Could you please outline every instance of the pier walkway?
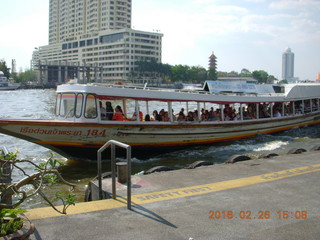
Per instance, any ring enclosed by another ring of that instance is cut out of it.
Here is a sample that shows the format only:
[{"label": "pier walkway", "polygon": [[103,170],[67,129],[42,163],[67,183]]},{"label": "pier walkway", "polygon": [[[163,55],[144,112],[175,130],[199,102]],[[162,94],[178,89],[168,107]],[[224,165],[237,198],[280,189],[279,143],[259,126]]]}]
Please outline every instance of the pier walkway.
[{"label": "pier walkway", "polygon": [[36,225],[36,232],[30,239],[90,239],[94,240],[103,239],[212,239],[282,239],[319,239],[320,233],[320,151],[280,156],[269,159],[258,159],[232,164],[222,164],[153,174],[133,177],[132,200],[132,211],[126,209],[125,187],[120,185],[117,194],[121,195],[115,200],[111,199],[84,203],[78,203],[70,208],[66,216],[57,215],[51,208],[30,209],[26,215]]}]

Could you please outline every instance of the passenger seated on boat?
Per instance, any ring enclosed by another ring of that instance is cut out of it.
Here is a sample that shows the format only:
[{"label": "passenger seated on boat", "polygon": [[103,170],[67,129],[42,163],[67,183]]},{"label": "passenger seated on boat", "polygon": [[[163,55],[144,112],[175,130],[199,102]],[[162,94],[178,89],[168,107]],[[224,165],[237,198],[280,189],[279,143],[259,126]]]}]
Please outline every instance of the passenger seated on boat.
[{"label": "passenger seated on boat", "polygon": [[270,112],[266,109],[262,109],[261,113],[258,115],[262,118],[270,118]]},{"label": "passenger seated on boat", "polygon": [[[136,112],[134,112],[132,118],[131,119],[132,121],[136,121],[137,120],[137,116]],[[143,121],[143,114],[140,110],[139,112],[139,117],[140,121]]]},{"label": "passenger seated on boat", "polygon": [[163,116],[162,119],[163,122],[170,122],[170,120],[169,113],[166,111],[165,111]]},{"label": "passenger seated on boat", "polygon": [[102,102],[100,101],[99,100],[100,112],[101,116],[101,120],[107,120],[106,113],[107,113],[105,108],[102,106]]},{"label": "passenger seated on boat", "polygon": [[172,108],[172,120],[175,121],[177,120],[177,118],[175,114],[174,115],[174,110]]},{"label": "passenger seated on boat", "polygon": [[151,115],[147,114],[146,113],[144,121],[150,121],[151,119],[150,120],[150,116]]},{"label": "passenger seated on boat", "polygon": [[209,119],[209,121],[219,121],[220,119],[220,112],[219,111],[221,110],[217,109],[215,110],[217,111],[213,111],[210,116]]},{"label": "passenger seated on boat", "polygon": [[114,110],[111,104],[112,103],[107,101],[106,104],[106,119],[108,120],[112,120],[113,114],[114,114]]},{"label": "passenger seated on boat", "polygon": [[276,109],[274,115],[274,117],[281,117],[282,116],[278,109]]},{"label": "passenger seated on boat", "polygon": [[177,121],[186,121],[186,117],[183,112],[184,111],[180,111],[177,118]]},{"label": "passenger seated on boat", "polygon": [[244,111],[243,114],[243,118],[244,120],[248,120],[251,119],[250,114],[246,111]]},{"label": "passenger seated on boat", "polygon": [[163,109],[161,109],[159,113],[160,117],[161,117],[161,121],[162,121],[164,116],[165,110]]},{"label": "passenger seated on boat", "polygon": [[209,113],[209,121],[212,121],[214,113],[214,109],[215,108],[211,107]]},{"label": "passenger seated on boat", "polygon": [[181,109],[178,115],[178,117],[181,112],[185,117],[185,115],[184,110],[186,109],[182,108]]},{"label": "passenger seated on boat", "polygon": [[122,112],[121,106],[117,105],[115,109],[115,112],[112,118],[112,120],[119,121],[124,121],[123,110]]},{"label": "passenger seated on boat", "polygon": [[191,111],[189,111],[187,117],[186,116],[186,121],[194,121],[193,114],[193,112]]},{"label": "passenger seated on boat", "polygon": [[151,120],[156,121],[162,121],[162,117],[159,115],[157,110],[155,110],[153,111],[153,115],[151,119]]},{"label": "passenger seated on boat", "polygon": [[193,113],[192,112],[193,117],[193,121],[197,121],[198,119],[198,111],[195,109]]},{"label": "passenger seated on boat", "polygon": [[207,110],[203,110],[205,111],[202,111],[201,117],[201,121],[209,121],[209,111]]}]

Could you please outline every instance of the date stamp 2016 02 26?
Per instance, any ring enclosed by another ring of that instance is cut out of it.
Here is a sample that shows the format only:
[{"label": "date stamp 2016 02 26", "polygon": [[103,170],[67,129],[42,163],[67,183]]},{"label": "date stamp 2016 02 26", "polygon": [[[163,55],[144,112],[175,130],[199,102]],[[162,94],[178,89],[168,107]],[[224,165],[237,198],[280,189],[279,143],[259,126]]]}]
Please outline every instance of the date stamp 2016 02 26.
[{"label": "date stamp 2016 02 26", "polygon": [[305,210],[288,211],[286,210],[274,211],[276,212],[265,210],[244,210],[240,211],[222,210],[210,210],[209,212],[209,216],[208,218],[212,220],[227,219],[239,219],[243,220],[260,219],[270,219],[274,218],[279,219],[307,219],[309,213]]}]

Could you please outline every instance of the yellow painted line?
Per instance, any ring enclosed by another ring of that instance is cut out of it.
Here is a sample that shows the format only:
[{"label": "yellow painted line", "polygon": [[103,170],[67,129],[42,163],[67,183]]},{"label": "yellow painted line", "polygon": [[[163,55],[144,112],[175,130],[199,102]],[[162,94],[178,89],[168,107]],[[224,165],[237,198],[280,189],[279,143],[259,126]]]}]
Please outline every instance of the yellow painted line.
[{"label": "yellow painted line", "polygon": [[198,195],[236,188],[248,186],[282,179],[299,175],[309,173],[316,172],[320,171],[320,164],[316,164],[318,165],[314,165],[297,168],[266,174],[243,178],[231,180],[220,182],[188,187],[178,189],[168,190],[158,192],[141,194],[132,196],[132,202],[139,204],[149,203],[159,201],[179,198]]},{"label": "yellow painted line", "polygon": [[[320,163],[315,165],[313,165],[296,168],[265,174],[249,177],[213,183],[194,186],[149,193],[134,195],[131,197],[132,205],[137,204],[142,204],[174,199],[193,196],[211,193],[231,189],[269,182],[314,172],[320,171]],[[91,202],[84,202],[78,203],[74,206],[70,206],[67,211],[68,215],[98,211],[124,207],[127,205],[126,200],[121,198],[116,200],[110,199]],[[53,210],[50,206],[46,208],[30,209],[26,214],[27,217],[32,220],[53,217],[57,217],[62,215]]]}]

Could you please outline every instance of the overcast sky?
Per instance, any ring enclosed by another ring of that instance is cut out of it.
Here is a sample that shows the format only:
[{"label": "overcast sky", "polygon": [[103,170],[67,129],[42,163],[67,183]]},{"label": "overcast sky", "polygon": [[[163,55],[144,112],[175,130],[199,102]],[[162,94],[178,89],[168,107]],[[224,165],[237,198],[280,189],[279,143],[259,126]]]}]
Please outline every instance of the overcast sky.
[{"label": "overcast sky", "polygon": [[[132,27],[137,30],[154,31],[159,31],[164,34],[163,41],[163,63],[208,67],[208,58],[213,51],[218,59],[217,71],[235,71],[240,72],[243,67],[251,71],[258,70],[264,70],[281,80],[282,62],[282,54],[288,46],[295,55],[295,76],[304,79],[315,80],[320,70],[320,0],[167,0],[132,0],[133,5],[132,22]],[[0,59],[4,59],[11,68],[11,59],[16,59],[18,70],[29,68],[33,49],[48,44],[48,0],[11,0],[2,4],[0,18],[1,23],[0,52]]]}]

